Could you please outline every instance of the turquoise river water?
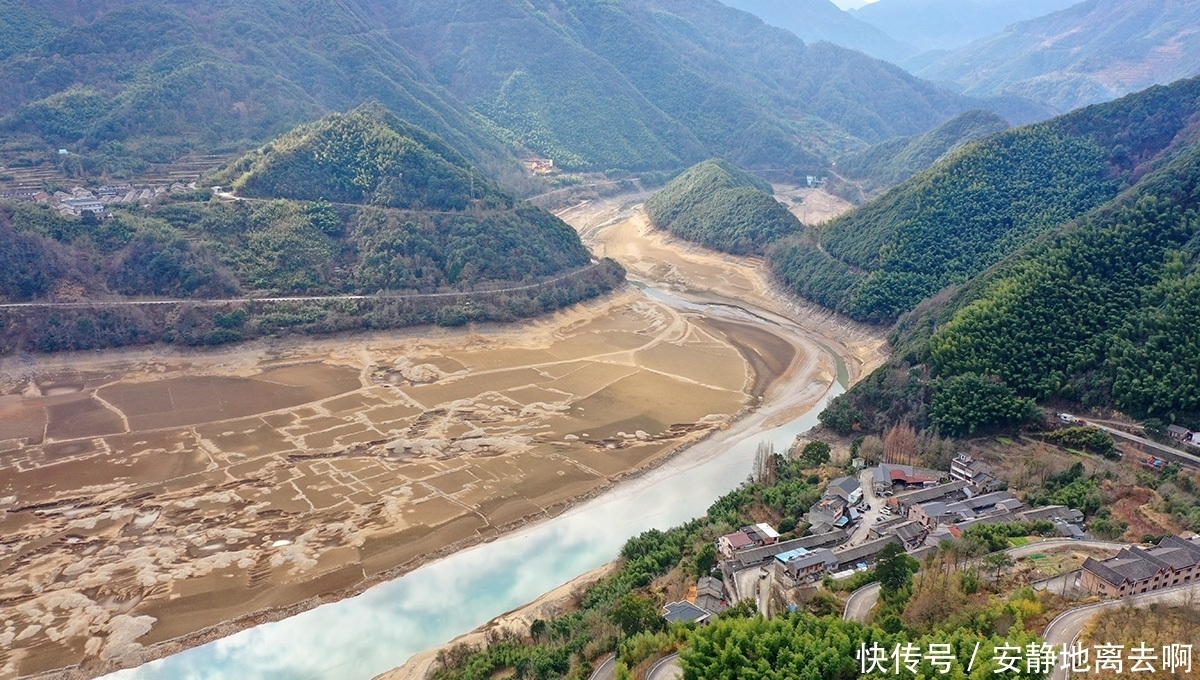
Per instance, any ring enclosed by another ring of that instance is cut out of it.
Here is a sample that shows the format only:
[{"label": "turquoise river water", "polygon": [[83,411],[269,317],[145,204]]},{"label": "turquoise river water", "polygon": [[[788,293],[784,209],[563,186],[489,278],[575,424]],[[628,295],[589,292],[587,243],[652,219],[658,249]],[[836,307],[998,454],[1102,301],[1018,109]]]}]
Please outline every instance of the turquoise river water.
[{"label": "turquoise river water", "polygon": [[374,587],[357,596],[321,606],[281,621],[265,624],[136,668],[107,675],[108,680],[365,680],[405,662],[412,655],[447,642],[614,558],[627,538],[652,528],[665,529],[702,515],[715,499],[740,485],[750,473],[757,444],[768,441],[784,451],[797,435],[815,426],[817,415],[828,401],[844,391],[844,369],[839,359],[839,379],[812,409],[800,417],[772,429],[752,431],[730,441],[716,454],[699,460],[685,452],[641,476],[628,481],[561,514],[423,566],[399,578]]}]

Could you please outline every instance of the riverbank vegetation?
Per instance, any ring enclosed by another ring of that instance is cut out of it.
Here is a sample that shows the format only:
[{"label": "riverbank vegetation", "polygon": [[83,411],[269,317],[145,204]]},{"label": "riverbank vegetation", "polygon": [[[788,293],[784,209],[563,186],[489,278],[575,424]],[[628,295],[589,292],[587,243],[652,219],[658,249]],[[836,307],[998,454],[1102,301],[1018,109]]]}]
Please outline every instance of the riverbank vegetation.
[{"label": "riverbank vegetation", "polygon": [[[281,331],[315,333],[433,323],[448,325],[526,317],[591,297],[619,286],[624,272],[614,261],[594,262],[574,230],[549,212],[515,200],[481,175],[444,141],[375,105],[307,125],[233,164],[223,177],[261,200],[222,201],[191,193],[149,206],[114,207],[109,218],[63,216],[48,207],[21,203],[0,204],[0,255],[17,265],[0,275],[0,299],[10,302],[127,302],[146,297],[184,301],[160,306],[35,307],[5,310],[0,344],[5,350],[77,350],[156,342],[218,344]],[[381,296],[374,300],[255,302],[254,298],[344,296]],[[185,301],[245,300],[223,306],[189,305]]]},{"label": "riverbank vegetation", "polygon": [[[659,615],[665,601],[680,600],[698,576],[716,575],[714,543],[720,535],[755,521],[792,521],[820,496],[821,485],[844,470],[827,465],[812,467],[799,456],[791,459],[763,450],[752,479],[715,502],[704,517],[665,531],[651,530],[629,540],[621,551],[617,571],[577,595],[576,610],[547,621],[535,621],[527,634],[497,635],[484,647],[456,646],[439,654],[433,677],[439,680],[482,680],[500,675],[523,678],[587,678],[595,661],[609,652],[616,652],[615,678],[639,677],[655,659],[678,650],[686,676],[754,678],[801,677],[837,679],[860,676],[858,654],[862,644],[892,649],[898,644],[947,644],[953,662],[965,669],[977,644],[985,650],[1004,643],[1025,645],[1037,639],[1030,631],[1043,624],[1048,604],[1027,589],[1007,594],[997,578],[988,581],[965,561],[1009,544],[1010,538],[1048,530],[1046,524],[982,525],[946,545],[940,555],[922,566],[896,546],[888,546],[873,569],[856,575],[857,585],[879,579],[883,593],[871,625],[843,621],[834,581],[797,590],[799,606],[769,620],[757,615],[753,601],[743,600],[705,626],[667,622]],[[997,666],[983,653],[969,677],[988,677]],[[949,588],[955,608],[935,607],[936,594]],[[902,677],[917,677],[914,672],[901,668]],[[916,674],[931,672],[927,665],[916,668]],[[1042,678],[1041,672],[1021,677]]]},{"label": "riverbank vegetation", "polygon": [[803,229],[800,222],[784,206],[774,199],[771,184],[716,158],[693,166],[653,195],[645,204],[647,214],[653,223],[679,237],[721,251],[741,255],[761,255],[772,242]]}]

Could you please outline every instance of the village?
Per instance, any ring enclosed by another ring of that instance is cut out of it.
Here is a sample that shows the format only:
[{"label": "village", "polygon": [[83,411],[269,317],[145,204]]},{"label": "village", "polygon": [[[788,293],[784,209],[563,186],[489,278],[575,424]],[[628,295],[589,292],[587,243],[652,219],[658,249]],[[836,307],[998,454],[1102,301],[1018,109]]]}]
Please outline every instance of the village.
[{"label": "village", "polygon": [[[810,535],[782,541],[779,530],[762,522],[721,536],[716,543],[721,577],[701,576],[687,599],[666,604],[663,614],[667,620],[705,623],[737,603],[750,599],[761,614],[769,617],[798,607],[821,586],[846,580],[872,567],[888,545],[895,545],[917,561],[937,555],[944,541],[962,538],[970,527],[980,524],[1038,523],[1049,528],[1040,541],[1023,539],[1004,552],[1019,558],[1032,556],[1045,562],[1046,554],[1056,550],[1073,552],[1077,560],[1067,560],[1061,572],[1043,573],[1027,585],[1077,599],[1116,598],[1187,584],[1200,577],[1200,541],[1167,534],[1150,547],[1098,539],[1086,531],[1084,512],[1062,505],[1031,507],[1011,494],[987,465],[962,452],[954,457],[947,471],[886,463],[867,468],[856,461],[857,475],[834,478],[825,485],[823,496],[805,513]],[[852,613],[848,602],[846,618],[862,618],[867,612]]]},{"label": "village", "polygon": [[122,205],[151,205],[165,196],[197,191],[195,181],[189,183],[175,182],[169,185],[142,185],[134,186],[130,184],[106,185],[93,190],[82,187],[74,187],[70,191],[58,190],[52,193],[42,190],[27,189],[0,193],[0,200],[11,200],[31,202],[56,209],[61,215],[79,217],[86,213],[91,213],[101,219],[111,216],[108,207]]}]

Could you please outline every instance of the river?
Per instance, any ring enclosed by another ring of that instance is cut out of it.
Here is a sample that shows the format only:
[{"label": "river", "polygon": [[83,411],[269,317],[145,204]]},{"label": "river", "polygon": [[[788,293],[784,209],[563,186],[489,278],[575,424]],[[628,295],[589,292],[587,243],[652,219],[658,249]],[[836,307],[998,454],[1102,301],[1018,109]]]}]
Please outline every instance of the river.
[{"label": "river", "polygon": [[[764,429],[770,409],[766,404],[731,427],[646,473],[554,517],[423,566],[399,578],[374,587],[357,596],[313,609],[281,621],[265,624],[148,664],[106,676],[113,680],[177,680],[230,678],[276,680],[365,680],[404,663],[412,655],[440,645],[534,599],[553,588],[612,560],[628,538],[651,528],[665,529],[704,514],[710,503],[748,478],[758,443],[769,442],[784,451],[798,434],[815,426],[817,414],[831,398],[845,390],[845,367],[835,354],[839,381],[832,384],[818,403],[801,416],[776,427]],[[648,295],[679,308],[697,312],[697,305],[651,288]],[[748,311],[704,305],[706,313],[743,319]]]}]

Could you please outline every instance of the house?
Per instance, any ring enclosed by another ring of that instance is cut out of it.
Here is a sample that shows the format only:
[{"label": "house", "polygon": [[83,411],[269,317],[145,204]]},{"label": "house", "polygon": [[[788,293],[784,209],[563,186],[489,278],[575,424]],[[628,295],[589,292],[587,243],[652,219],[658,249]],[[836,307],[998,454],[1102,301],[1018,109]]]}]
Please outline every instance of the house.
[{"label": "house", "polygon": [[774,544],[778,542],[779,534],[771,527],[763,522],[755,525],[744,527],[734,532],[720,537],[717,542],[718,552],[726,559],[731,559],[735,552],[748,548]]},{"label": "house", "polygon": [[99,200],[94,198],[81,197],[79,198],[69,198],[61,200],[61,206],[67,208],[71,214],[77,216],[81,215],[85,212],[91,212],[97,214],[103,214],[105,210],[104,206]]},{"label": "house", "polygon": [[812,525],[826,525],[839,528],[847,523],[846,512],[848,505],[846,499],[836,495],[826,495],[810,508],[807,514],[807,521]]},{"label": "house", "polygon": [[664,608],[664,613],[663,617],[669,622],[681,621],[702,624],[707,622],[711,616],[710,613],[692,603],[685,601],[668,603]]},{"label": "house", "polygon": [[1167,432],[1170,437],[1179,441],[1191,441],[1193,433],[1187,429],[1176,425],[1171,425],[1167,427]]},{"label": "house", "polygon": [[[1010,515],[1022,508],[1023,504],[1006,491],[999,491],[954,502],[932,501],[911,506],[907,515],[910,520],[922,523],[931,529],[941,525],[958,524],[996,515]],[[1001,521],[1014,521],[1019,518],[1014,517]]]},{"label": "house", "polygon": [[811,549],[839,545],[848,539],[848,534],[841,530],[831,530],[767,546],[748,548],[739,551],[733,556],[734,568],[739,569],[757,565],[772,560],[776,554],[799,548]]},{"label": "house", "polygon": [[779,534],[775,529],[764,523],[759,523],[751,526],[744,527],[740,530],[751,538],[753,546],[771,545],[778,542]]},{"label": "house", "polygon": [[1048,520],[1053,522],[1064,521],[1070,523],[1082,523],[1084,518],[1083,513],[1079,510],[1061,505],[1052,505],[1026,510],[1020,513],[1022,520],[1027,521]]},{"label": "house", "polygon": [[992,475],[989,468],[982,463],[963,453],[959,453],[951,462],[950,473],[950,479],[967,482],[976,492],[983,493],[993,492],[1003,488],[1004,483]]},{"label": "house", "polygon": [[722,536],[718,539],[717,544],[718,552],[726,559],[730,559],[736,551],[746,548],[752,547],[752,540],[743,532],[739,530]]},{"label": "house", "polygon": [[546,174],[552,172],[554,168],[554,163],[552,159],[534,158],[525,160],[525,167],[536,174]]},{"label": "house", "polygon": [[894,535],[900,538],[906,550],[910,551],[919,548],[924,544],[930,532],[929,528],[918,522],[908,521],[893,526],[891,530]]},{"label": "house", "polygon": [[698,579],[694,604],[698,607],[711,614],[717,614],[728,608],[724,584],[721,580],[710,576],[706,576]]},{"label": "house", "polygon": [[963,500],[968,497],[967,489],[969,482],[961,480],[956,480],[939,485],[923,488],[898,494],[888,500],[888,506],[893,512],[906,517],[911,507],[918,504],[935,500],[949,502]]},{"label": "house", "polygon": [[1190,443],[1197,446],[1200,446],[1200,432],[1196,433],[1193,433],[1191,437]]},{"label": "house", "polygon": [[826,488],[825,495],[836,495],[846,500],[848,504],[853,505],[858,503],[862,498],[863,492],[861,484],[857,478],[848,476],[835,479],[830,482]]},{"label": "house", "polygon": [[947,474],[939,471],[915,467],[908,465],[882,464],[873,471],[873,485],[877,493],[892,492],[898,487],[903,488],[917,487],[934,485],[946,478]]},{"label": "house", "polygon": [[775,556],[776,568],[797,584],[817,580],[826,573],[834,571],[839,563],[839,559],[831,550],[823,548],[811,551],[801,548],[796,550],[786,552]]},{"label": "house", "polygon": [[1156,590],[1193,581],[1200,575],[1200,545],[1176,536],[1166,536],[1153,548],[1147,550],[1137,547],[1123,549],[1114,557],[1101,561],[1089,557],[1084,563],[1080,584],[1089,592],[1116,597]]},{"label": "house", "polygon": [[837,570],[841,570],[854,567],[860,563],[873,563],[877,555],[889,544],[894,544],[904,547],[901,539],[893,534],[875,540],[864,542],[856,546],[834,551],[839,561]]}]

